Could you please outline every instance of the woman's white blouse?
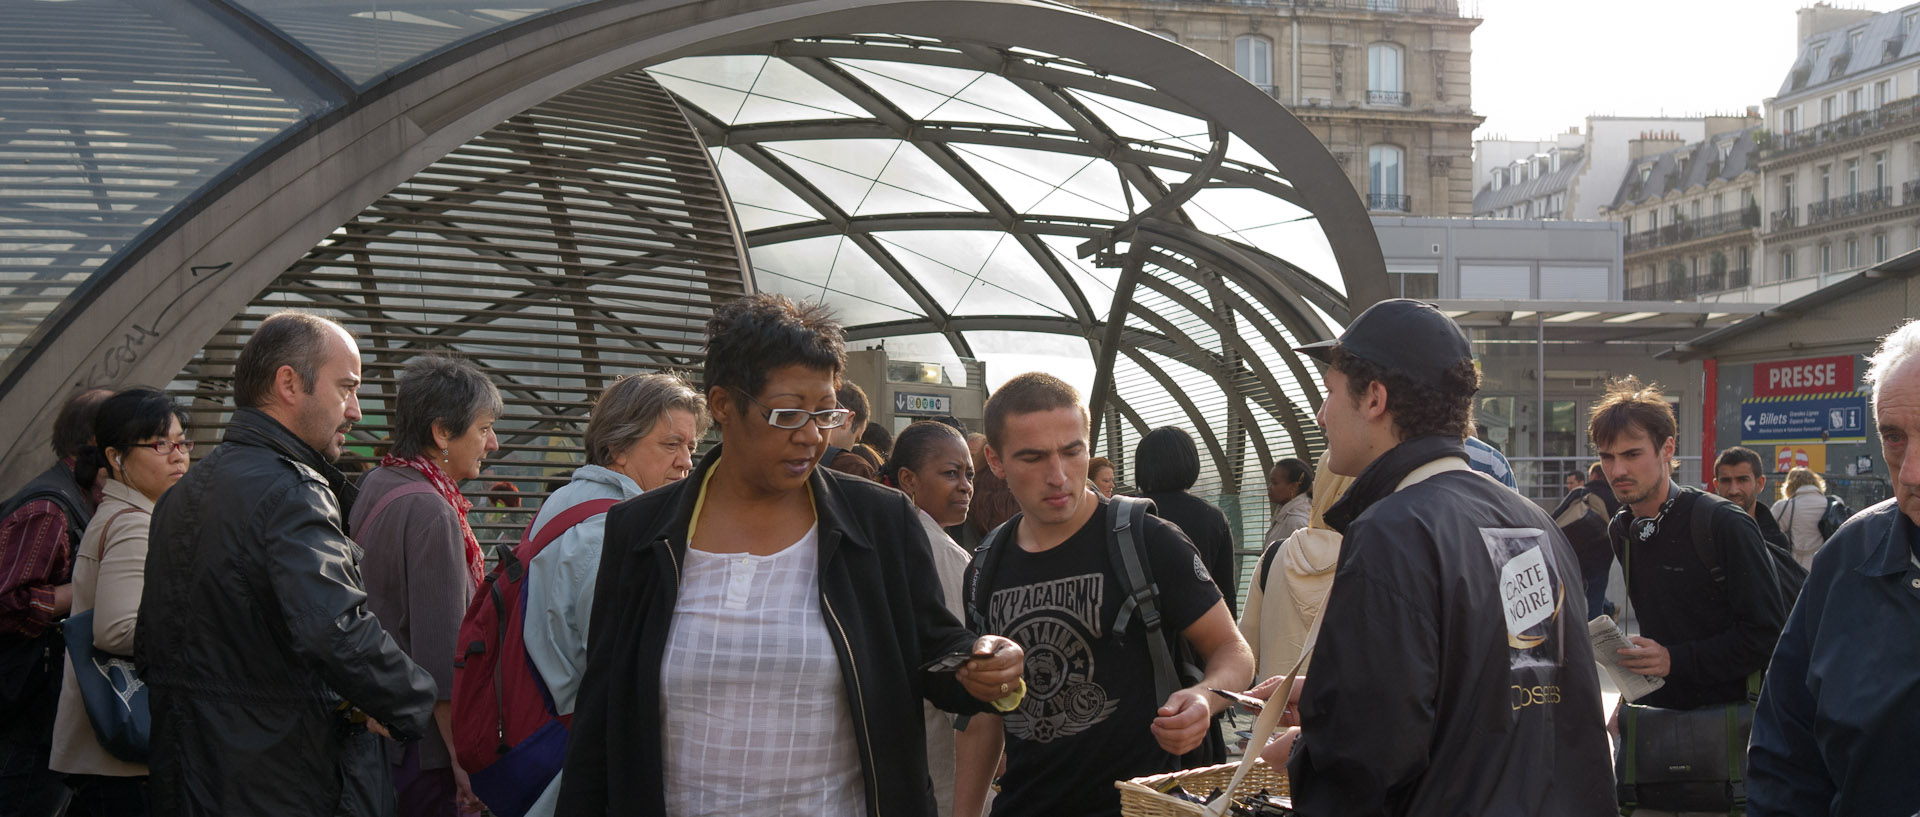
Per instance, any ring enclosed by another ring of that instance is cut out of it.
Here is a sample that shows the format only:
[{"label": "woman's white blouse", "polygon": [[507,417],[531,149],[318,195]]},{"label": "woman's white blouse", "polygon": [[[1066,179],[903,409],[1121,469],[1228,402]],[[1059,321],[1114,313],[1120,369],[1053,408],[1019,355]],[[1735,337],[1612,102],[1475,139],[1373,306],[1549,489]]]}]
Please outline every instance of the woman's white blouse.
[{"label": "woman's white blouse", "polygon": [[661,672],[666,799],[670,816],[688,817],[798,814],[843,817],[864,816],[864,778],[840,667],[821,608],[818,574],[818,526],[796,543],[773,555],[716,554],[688,549]]}]

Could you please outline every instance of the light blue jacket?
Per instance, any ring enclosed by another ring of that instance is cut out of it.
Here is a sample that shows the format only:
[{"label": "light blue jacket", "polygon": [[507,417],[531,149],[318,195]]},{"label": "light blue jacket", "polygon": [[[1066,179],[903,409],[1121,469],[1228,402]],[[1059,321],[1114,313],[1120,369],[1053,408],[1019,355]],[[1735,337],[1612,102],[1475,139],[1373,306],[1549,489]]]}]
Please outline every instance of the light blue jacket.
[{"label": "light blue jacket", "polygon": [[[605,514],[598,514],[574,526],[551,542],[528,566],[527,601],[523,634],[527,653],[551,693],[559,714],[573,713],[580,679],[586,665],[586,645],[596,579],[605,533]],[[543,505],[531,528],[534,532],[572,506],[588,500],[609,498],[623,500],[637,496],[643,491],[631,478],[601,466],[587,465],[575,471],[569,484],[556,491]],[[551,817],[555,812],[561,778],[558,774],[529,811],[528,817]]]}]

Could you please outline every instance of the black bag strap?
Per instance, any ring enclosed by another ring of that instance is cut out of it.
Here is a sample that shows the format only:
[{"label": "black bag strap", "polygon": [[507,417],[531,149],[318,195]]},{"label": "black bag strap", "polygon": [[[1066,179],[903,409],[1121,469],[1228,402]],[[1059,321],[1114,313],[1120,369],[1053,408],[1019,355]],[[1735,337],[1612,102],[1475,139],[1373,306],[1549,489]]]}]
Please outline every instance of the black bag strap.
[{"label": "black bag strap", "polygon": [[1133,616],[1138,616],[1144,628],[1153,668],[1157,700],[1164,701],[1180,688],[1178,669],[1162,628],[1164,624],[1158,604],[1159,591],[1152,575],[1145,548],[1143,531],[1146,517],[1152,504],[1149,500],[1115,495],[1108,502],[1108,545],[1118,569],[1117,573],[1123,585],[1122,602],[1112,629],[1115,640],[1123,639]]}]

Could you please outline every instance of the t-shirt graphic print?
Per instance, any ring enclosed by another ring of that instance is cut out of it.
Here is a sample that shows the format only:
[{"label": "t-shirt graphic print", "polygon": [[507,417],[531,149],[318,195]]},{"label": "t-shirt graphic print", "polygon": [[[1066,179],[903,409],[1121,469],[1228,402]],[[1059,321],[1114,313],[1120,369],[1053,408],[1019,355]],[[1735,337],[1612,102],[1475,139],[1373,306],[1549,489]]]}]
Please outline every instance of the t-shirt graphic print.
[{"label": "t-shirt graphic print", "polygon": [[1102,614],[1105,585],[1104,574],[1095,572],[995,591],[990,600],[990,621],[1014,623],[1004,634],[1026,649],[1025,677],[1029,685],[1026,700],[1019,709],[1005,716],[1005,729],[1019,739],[1042,743],[1079,734],[1112,716],[1120,702],[1096,681],[1097,662],[1090,642],[1103,636]]}]

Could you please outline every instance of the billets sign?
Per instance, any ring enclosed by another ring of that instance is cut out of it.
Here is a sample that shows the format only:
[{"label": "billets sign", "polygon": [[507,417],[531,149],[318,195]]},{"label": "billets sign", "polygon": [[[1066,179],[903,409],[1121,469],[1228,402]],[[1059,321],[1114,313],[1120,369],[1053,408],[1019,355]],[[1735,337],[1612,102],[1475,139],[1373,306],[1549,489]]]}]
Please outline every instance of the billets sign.
[{"label": "billets sign", "polygon": [[896,414],[923,416],[938,416],[952,413],[952,396],[895,391],[894,396],[894,409]]},{"label": "billets sign", "polygon": [[1837,393],[1783,397],[1762,397],[1743,400],[1741,407],[1741,438],[1743,443],[1776,445],[1793,443],[1864,442],[1866,438],[1867,393],[1850,391]]}]

